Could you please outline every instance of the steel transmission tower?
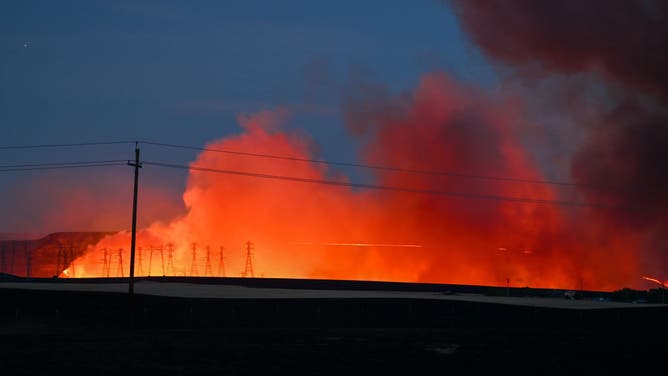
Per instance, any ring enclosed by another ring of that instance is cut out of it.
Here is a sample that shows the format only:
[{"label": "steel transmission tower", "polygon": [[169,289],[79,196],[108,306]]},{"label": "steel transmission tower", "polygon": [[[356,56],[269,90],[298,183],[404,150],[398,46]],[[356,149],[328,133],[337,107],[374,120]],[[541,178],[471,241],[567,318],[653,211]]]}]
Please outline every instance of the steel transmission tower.
[{"label": "steel transmission tower", "polygon": [[168,256],[167,269],[167,274],[170,275],[174,275],[175,273],[174,269],[173,256],[174,249],[172,244],[168,242],[167,249]]},{"label": "steel transmission tower", "polygon": [[123,264],[123,250],[124,249],[120,248],[118,250],[118,261],[117,276],[124,277]]},{"label": "steel transmission tower", "polygon": [[206,254],[205,271],[205,275],[208,276],[213,276],[211,263],[210,256],[210,247],[208,246],[206,246]]},{"label": "steel transmission tower", "polygon": [[219,257],[218,272],[218,276],[225,277],[224,255],[224,247],[221,246],[220,248]]},{"label": "steel transmission tower", "polygon": [[246,244],[246,259],[244,272],[242,274],[243,277],[248,277],[246,276],[254,277],[254,274],[252,260],[252,251],[253,245],[249,240]]},{"label": "steel transmission tower", "polygon": [[[142,247],[137,247],[137,265],[138,275],[144,275],[143,271],[142,256]],[[150,263],[149,265],[149,276],[150,274]]]},{"label": "steel transmission tower", "polygon": [[190,276],[194,276],[198,274],[197,266],[196,253],[197,250],[196,243],[193,243],[192,246],[192,256],[191,267]]}]

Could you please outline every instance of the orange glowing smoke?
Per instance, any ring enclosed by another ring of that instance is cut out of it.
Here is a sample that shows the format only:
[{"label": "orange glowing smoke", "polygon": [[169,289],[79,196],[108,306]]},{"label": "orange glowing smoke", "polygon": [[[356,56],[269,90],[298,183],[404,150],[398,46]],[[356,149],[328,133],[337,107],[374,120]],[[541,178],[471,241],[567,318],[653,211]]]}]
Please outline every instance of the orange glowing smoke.
[{"label": "orange glowing smoke", "polygon": [[[240,276],[245,269],[245,241],[252,241],[255,276],[291,278],[322,278],[501,285],[541,287],[611,289],[632,285],[637,279],[639,267],[634,254],[635,236],[588,221],[588,209],[488,199],[473,199],[452,196],[373,190],[238,176],[191,170],[183,197],[188,212],[179,218],[154,223],[138,232],[137,245],[142,248],[135,271],[140,275],[219,275],[221,247],[223,247],[225,276]],[[366,113],[366,124],[350,124],[367,141],[361,154],[365,163],[435,171],[452,171],[484,176],[506,176],[540,180],[542,175],[516,137],[514,125],[520,122],[517,102],[487,97],[475,90],[463,87],[440,74],[424,75],[414,94],[377,108],[393,107],[390,112]],[[578,199],[577,192],[563,192],[542,184],[456,177],[444,175],[377,170],[367,176],[377,185],[547,200]],[[313,142],[302,133],[281,130],[290,113],[281,108],[238,118],[243,133],[211,142],[206,147],[312,159]],[[322,164],[202,152],[191,166],[313,179],[349,181],[343,173]],[[129,232],[123,232],[105,238],[75,262],[78,277],[128,274]]]}]

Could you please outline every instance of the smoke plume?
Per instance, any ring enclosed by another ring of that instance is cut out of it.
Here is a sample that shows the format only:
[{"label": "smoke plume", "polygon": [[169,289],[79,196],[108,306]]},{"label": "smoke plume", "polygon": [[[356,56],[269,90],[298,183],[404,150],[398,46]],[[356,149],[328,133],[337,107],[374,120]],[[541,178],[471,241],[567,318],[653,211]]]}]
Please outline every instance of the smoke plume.
[{"label": "smoke plume", "polygon": [[609,223],[614,230],[606,236],[615,237],[618,231],[634,231],[639,238],[651,239],[634,244],[643,266],[664,274],[668,265],[668,238],[666,234],[668,206],[668,165],[665,145],[668,141],[668,117],[664,106],[668,103],[668,72],[665,68],[668,57],[668,4],[662,1],[589,1],[536,2],[528,1],[451,1],[463,28],[468,32],[474,42],[491,58],[514,70],[513,77],[524,82],[534,81],[533,89],[537,89],[542,78],[566,82],[571,75],[592,75],[600,77],[594,91],[601,91],[602,105],[594,107],[577,95],[569,95],[563,102],[582,102],[568,107],[554,103],[561,111],[570,111],[573,117],[581,119],[578,126],[586,130],[585,140],[576,147],[571,159],[571,177],[583,187],[582,194],[592,203],[600,206],[592,220]]}]

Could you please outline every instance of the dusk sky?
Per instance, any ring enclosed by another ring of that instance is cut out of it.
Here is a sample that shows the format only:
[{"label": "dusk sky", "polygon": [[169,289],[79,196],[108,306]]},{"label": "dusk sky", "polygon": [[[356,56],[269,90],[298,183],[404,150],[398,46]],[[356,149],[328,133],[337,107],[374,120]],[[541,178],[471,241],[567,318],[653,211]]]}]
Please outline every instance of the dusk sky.
[{"label": "dusk sky", "polygon": [[2,42],[2,93],[1,110],[4,144],[23,144],[79,140],[148,139],[199,144],[238,130],[234,120],[237,113],[250,112],[275,106],[294,108],[294,123],[308,128],[326,149],[339,149],[345,138],[340,117],[341,89],[351,75],[361,75],[373,81],[379,81],[393,90],[402,90],[415,85],[421,73],[440,68],[464,80],[487,85],[494,85],[494,72],[462,34],[450,9],[436,0],[416,2],[398,1],[333,2],[289,1],[282,2],[260,1],[227,2],[211,1],[15,1],[3,2],[0,19]]},{"label": "dusk sky", "polygon": [[[241,132],[236,116],[281,106],[291,113],[287,126],[306,130],[318,146],[319,158],[355,162],[358,158],[355,142],[342,122],[342,102],[347,88],[359,81],[376,83],[395,93],[414,87],[423,73],[440,70],[466,82],[492,87],[498,82],[493,69],[460,30],[451,9],[437,0],[413,1],[341,1],[333,2],[291,1],[251,1],[231,2],[209,1],[3,1],[0,5],[0,118],[3,146],[98,141],[144,140],[200,146],[214,139]],[[133,157],[131,146],[17,152],[2,150],[3,164],[9,164]],[[3,191],[29,182],[39,173],[5,173],[0,176]],[[174,177],[174,200],[180,200],[183,176],[171,170],[167,181]],[[31,231],[23,221],[8,222],[3,217],[2,224],[10,231]],[[0,200],[0,209],[17,203],[7,193]],[[180,152],[178,159],[191,161],[195,153]],[[159,150],[160,155],[175,150]]]}]

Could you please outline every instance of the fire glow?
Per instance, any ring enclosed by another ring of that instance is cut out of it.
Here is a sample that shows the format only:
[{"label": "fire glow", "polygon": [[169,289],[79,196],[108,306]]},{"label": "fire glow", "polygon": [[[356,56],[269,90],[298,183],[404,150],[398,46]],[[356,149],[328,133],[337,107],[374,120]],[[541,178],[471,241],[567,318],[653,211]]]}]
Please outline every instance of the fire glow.
[{"label": "fire glow", "polygon": [[294,244],[300,245],[315,246],[313,245],[326,246],[354,247],[385,247],[410,248],[422,248],[422,245],[414,244],[391,244],[369,243],[353,243],[331,242],[324,243],[304,242],[297,242]]},{"label": "fire glow", "polygon": [[663,281],[663,282],[658,279],[650,277],[644,276],[642,278],[649,281],[653,282],[660,285],[662,287],[668,287],[668,281]]},{"label": "fire glow", "polygon": [[[640,267],[634,250],[639,241],[633,234],[613,230],[600,223],[591,222],[587,208],[568,208],[535,202],[520,202],[362,189],[210,173],[192,169],[183,196],[187,214],[177,218],[157,222],[137,232],[137,246],[143,248],[136,261],[136,275],[196,275],[243,276],[247,241],[252,241],[255,276],[287,278],[321,278],[564,288],[576,288],[584,283],[590,289],[614,289],[637,282]],[[465,171],[482,176],[510,176],[541,181],[542,175],[515,136],[511,125],[518,121],[517,102],[494,100],[469,88],[463,88],[442,74],[425,75],[411,98],[400,104],[393,117],[384,112],[370,115],[365,124],[351,124],[367,140],[360,155],[366,163],[436,171]],[[379,184],[421,190],[435,189],[492,196],[554,201],[565,195],[552,186],[527,182],[474,179],[445,175],[380,170],[370,176]],[[206,148],[249,151],[311,160],[312,141],[303,134],[281,130],[289,114],[281,108],[238,117],[243,133],[209,143]],[[190,166],[296,177],[301,179],[350,181],[342,172],[314,163],[202,152]],[[128,276],[130,233],[123,232],[104,238],[76,261],[76,277]],[[313,239],[307,244],[294,239]]]}]

